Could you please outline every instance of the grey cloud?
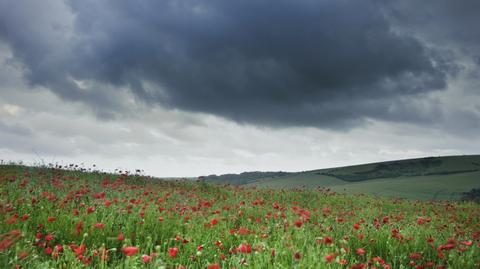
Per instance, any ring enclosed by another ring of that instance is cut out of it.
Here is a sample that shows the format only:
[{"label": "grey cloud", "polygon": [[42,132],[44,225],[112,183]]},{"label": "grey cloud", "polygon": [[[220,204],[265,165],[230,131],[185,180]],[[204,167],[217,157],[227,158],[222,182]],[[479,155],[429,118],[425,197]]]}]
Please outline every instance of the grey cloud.
[{"label": "grey cloud", "polygon": [[21,126],[17,124],[10,124],[0,121],[0,133],[3,133],[11,135],[26,137],[30,137],[34,134],[33,133],[30,129],[23,126]]},{"label": "grey cloud", "polygon": [[428,0],[419,2],[411,0],[393,2],[389,14],[390,18],[397,23],[398,28],[416,35],[428,41],[435,46],[459,50],[459,52],[465,54],[474,59],[480,57],[480,49],[478,45],[480,41],[480,31],[476,25],[480,25],[480,2],[471,0],[452,1],[446,0]]},{"label": "grey cloud", "polygon": [[[404,107],[398,104],[399,99],[420,98],[426,94],[447,87],[447,77],[457,69],[453,56],[426,45],[418,35],[393,31],[398,26],[410,27],[401,17],[406,8],[375,1],[319,1],[301,0],[259,1],[255,0],[235,1],[147,1],[133,2],[124,0],[100,1],[84,1],[48,2],[24,1],[0,4],[0,38],[9,45],[18,59],[22,61],[27,70],[26,77],[31,84],[47,87],[64,99],[84,102],[91,105],[101,117],[110,118],[129,109],[124,103],[119,103],[106,88],[128,88],[139,102],[190,111],[210,113],[245,123],[274,126],[312,126],[328,128],[348,128],[361,124],[368,118],[394,121],[432,122],[433,118],[418,118],[413,112],[406,116]],[[74,81],[87,81],[88,86],[82,87]],[[52,13],[39,12],[48,8]],[[32,4],[37,5],[32,13]]]}]

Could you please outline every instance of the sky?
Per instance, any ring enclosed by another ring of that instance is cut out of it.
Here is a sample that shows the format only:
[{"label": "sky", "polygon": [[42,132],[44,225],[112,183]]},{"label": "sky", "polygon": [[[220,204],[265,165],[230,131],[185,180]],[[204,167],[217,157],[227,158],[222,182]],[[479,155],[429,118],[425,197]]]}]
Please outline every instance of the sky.
[{"label": "sky", "polygon": [[152,176],[194,176],[252,171],[299,171],[379,161],[431,156],[480,154],[480,0],[381,1],[377,0],[248,0],[236,1],[162,0],[81,0],[0,0],[0,159],[6,162],[82,164],[86,167],[96,166],[106,170],[141,170]]}]

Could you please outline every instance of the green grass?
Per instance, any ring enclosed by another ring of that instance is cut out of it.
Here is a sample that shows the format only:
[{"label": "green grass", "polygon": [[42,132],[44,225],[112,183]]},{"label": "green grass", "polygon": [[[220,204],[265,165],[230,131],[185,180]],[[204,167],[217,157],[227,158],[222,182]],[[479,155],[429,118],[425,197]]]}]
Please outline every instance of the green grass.
[{"label": "green grass", "polygon": [[341,185],[333,186],[332,190],[340,192],[373,194],[371,195],[423,200],[458,200],[463,192],[480,187],[480,171],[478,172],[473,172],[448,175],[438,175],[407,177],[401,177],[393,179],[379,179]]},{"label": "green grass", "polygon": [[[316,170],[294,173],[286,173],[282,176],[257,178],[248,182],[245,186],[254,186],[260,188],[272,188],[276,189],[287,188],[315,188],[322,187],[345,193],[362,193],[380,196],[427,200],[456,200],[461,197],[461,193],[469,191],[474,188],[480,188],[480,154],[470,156],[453,156],[429,158],[412,159],[386,162]],[[229,182],[227,177],[224,182]]]},{"label": "green grass", "polygon": [[[154,180],[145,177],[14,166],[0,166],[0,268],[176,268],[207,268],[215,264],[219,268],[364,268],[371,267],[396,269],[421,267],[462,269],[477,268],[480,264],[480,208],[477,204],[448,202],[423,202],[382,198],[366,195],[340,194],[322,189],[286,190],[258,189],[233,186],[222,186],[199,182]],[[135,247],[139,252],[126,256],[126,247]],[[177,255],[171,255],[173,249],[178,249]],[[118,239],[119,234],[125,235],[123,240]]]},{"label": "green grass", "polygon": [[254,186],[266,188],[308,188],[327,187],[343,185],[349,183],[340,179],[330,176],[320,176],[314,173],[305,172],[301,173],[293,173],[286,176],[281,177],[277,178],[268,178],[256,181],[256,182],[245,185],[247,186]]}]

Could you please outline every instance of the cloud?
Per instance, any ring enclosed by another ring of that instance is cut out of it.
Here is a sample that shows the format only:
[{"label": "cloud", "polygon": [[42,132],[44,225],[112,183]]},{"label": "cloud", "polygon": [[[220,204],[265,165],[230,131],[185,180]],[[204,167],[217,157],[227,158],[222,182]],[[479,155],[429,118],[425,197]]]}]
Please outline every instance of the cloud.
[{"label": "cloud", "polygon": [[310,126],[334,129],[346,129],[364,124],[370,119],[407,122],[435,122],[435,113],[420,117],[403,104],[447,88],[448,78],[458,70],[453,56],[427,44],[419,35],[397,30],[413,27],[404,22],[399,14],[406,9],[375,1],[321,1],[299,0],[262,1],[250,0],[232,2],[216,0],[201,2],[191,0],[141,1],[50,1],[3,2],[0,7],[0,39],[9,45],[15,58],[23,64],[27,81],[32,85],[48,88],[63,99],[87,104],[102,118],[111,120],[133,112],[131,103],[141,103],[149,106],[212,114],[242,123],[264,126]]},{"label": "cloud", "polygon": [[[466,82],[460,78],[459,84],[444,91],[438,91],[427,100],[419,100],[415,103],[403,103],[404,108],[394,108],[401,111],[407,109],[427,123],[432,114],[443,115],[431,124],[394,123],[381,120],[366,120],[364,124],[348,131],[330,130],[308,127],[269,128],[237,123],[215,116],[199,113],[193,113],[138,104],[131,108],[134,113],[120,119],[110,119],[98,118],[88,103],[79,102],[75,103],[65,102],[46,87],[31,87],[22,80],[22,67],[15,64],[5,64],[12,55],[6,50],[0,53],[0,142],[0,160],[21,160],[25,162],[38,162],[67,164],[71,163],[92,165],[112,171],[117,168],[124,170],[144,169],[147,174],[159,176],[195,176],[216,173],[240,172],[253,170],[288,171],[297,171],[327,167],[406,158],[456,154],[474,154],[480,152],[479,127],[464,118],[463,111],[480,111],[477,100],[462,90]],[[131,99],[131,94],[121,93],[122,98]],[[440,125],[432,128],[432,124]]]}]

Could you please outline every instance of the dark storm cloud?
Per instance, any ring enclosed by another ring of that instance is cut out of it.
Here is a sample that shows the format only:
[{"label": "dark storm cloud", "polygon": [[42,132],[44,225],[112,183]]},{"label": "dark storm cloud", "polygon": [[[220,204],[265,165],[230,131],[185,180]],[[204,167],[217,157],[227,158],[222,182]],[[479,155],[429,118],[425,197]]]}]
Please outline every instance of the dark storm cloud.
[{"label": "dark storm cloud", "polygon": [[476,25],[480,25],[480,1],[464,0],[457,1],[441,0],[431,0],[421,1],[408,0],[404,1],[396,1],[388,11],[389,17],[396,22],[399,28],[412,33],[431,42],[436,46],[458,49],[462,52],[472,57],[473,60],[480,56],[480,46],[478,46],[480,39],[480,31]]},{"label": "dark storm cloud", "polygon": [[[445,88],[447,76],[456,70],[454,60],[450,54],[426,45],[422,39],[406,30],[412,26],[405,22],[403,12],[415,6],[395,6],[375,1],[330,1],[290,0],[268,1],[251,0],[235,1],[196,1],[192,0],[176,1],[92,1],[67,1],[68,9],[53,1],[18,1],[0,4],[0,38],[9,44],[15,56],[25,65],[27,78],[31,84],[46,86],[64,99],[81,101],[90,104],[105,118],[127,109],[115,101],[107,87],[128,88],[139,101],[190,111],[211,113],[241,122],[279,126],[315,126],[331,128],[344,128],[359,124],[366,118],[400,121],[433,121],[436,113],[418,118],[416,113],[405,113],[409,108],[398,103],[398,99],[419,98],[427,93]],[[391,23],[404,23],[399,26]]]}]

